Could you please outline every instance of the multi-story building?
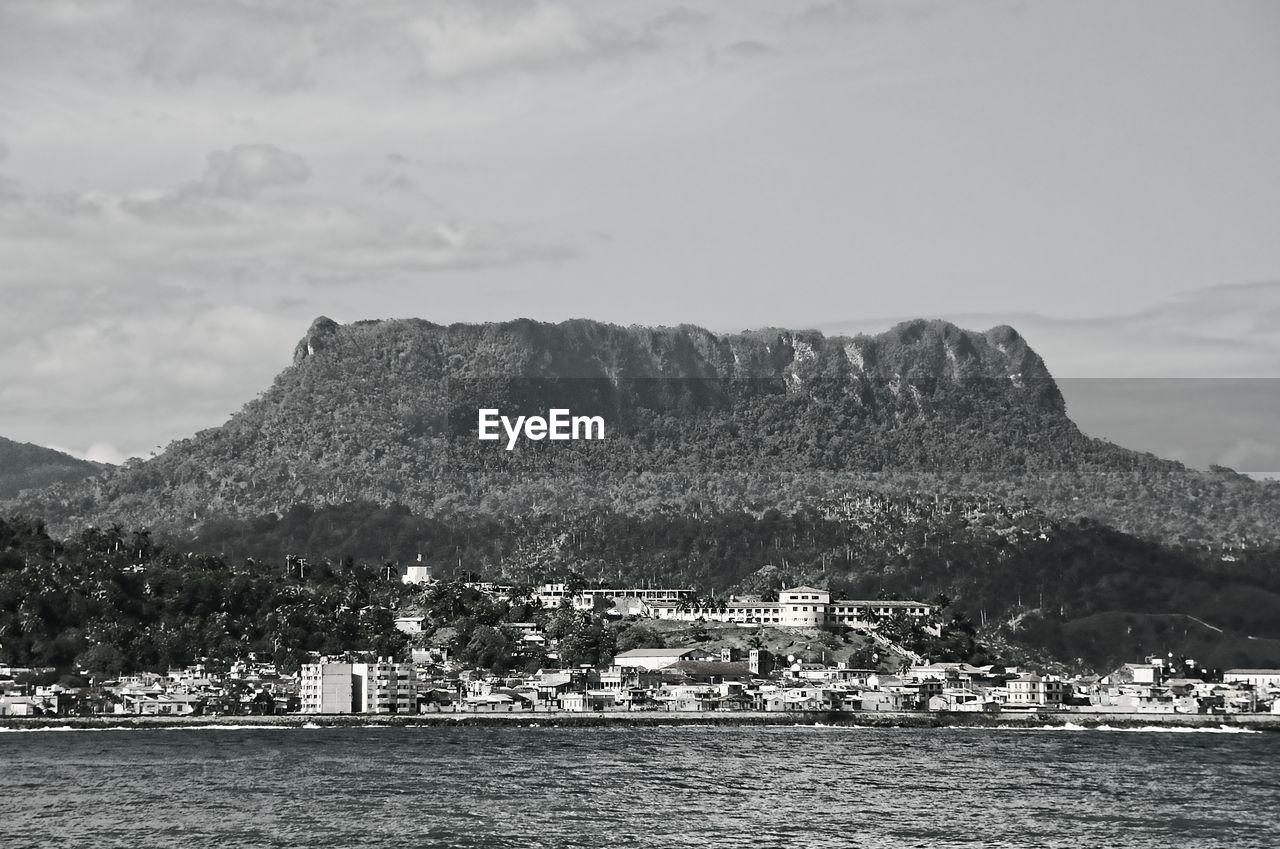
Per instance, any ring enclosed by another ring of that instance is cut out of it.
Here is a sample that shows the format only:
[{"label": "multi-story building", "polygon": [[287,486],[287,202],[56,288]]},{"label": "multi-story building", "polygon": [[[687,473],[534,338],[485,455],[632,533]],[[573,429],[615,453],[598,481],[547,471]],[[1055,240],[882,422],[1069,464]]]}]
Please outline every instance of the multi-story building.
[{"label": "multi-story building", "polygon": [[384,714],[417,712],[417,683],[414,664],[395,662],[389,659],[358,663],[334,662],[322,657],[319,662],[302,666],[299,685],[300,710],[304,713],[327,714],[370,713]]},{"label": "multi-story building", "polygon": [[806,586],[779,591],[777,602],[749,601],[732,599],[721,605],[707,605],[694,607],[670,601],[649,604],[650,612],[656,618],[688,621],[701,620],[748,624],[770,624],[784,627],[815,628],[825,625],[847,625],[852,627],[875,628],[880,620],[899,612],[915,618],[924,618],[932,612],[932,606],[916,601],[860,600],[832,600],[828,591]]},{"label": "multi-story building", "polygon": [[322,658],[318,663],[302,665],[299,680],[300,711],[304,713],[319,714],[348,714],[354,712],[353,685],[353,663],[330,662]]},{"label": "multi-story building", "polygon": [[374,662],[352,664],[353,707],[356,713],[390,714],[413,713],[417,710],[417,685],[415,667],[410,663],[399,663],[387,658]]},{"label": "multi-story building", "polygon": [[1012,707],[1042,707],[1055,709],[1061,708],[1069,692],[1069,685],[1056,676],[1041,676],[1035,673],[1025,673],[1006,682],[1008,697],[1007,706]]}]

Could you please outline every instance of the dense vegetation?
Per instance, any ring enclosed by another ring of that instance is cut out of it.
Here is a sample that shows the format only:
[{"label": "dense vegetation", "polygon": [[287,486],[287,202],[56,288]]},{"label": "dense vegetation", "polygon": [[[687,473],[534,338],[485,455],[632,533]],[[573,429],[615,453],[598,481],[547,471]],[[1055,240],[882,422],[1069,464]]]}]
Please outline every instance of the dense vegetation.
[{"label": "dense vegetation", "polygon": [[[623,328],[588,322],[437,326],[423,321],[364,322],[342,327],[319,319],[301,344],[293,366],[225,425],[171,445],[163,454],[88,482],[55,487],[9,508],[42,516],[61,530],[112,522],[196,531],[208,519],[282,513],[295,504],[324,505],[366,500],[440,518],[552,514],[606,507],[621,512],[781,509],[785,514],[850,490],[984,492],[1011,503],[1029,502],[1055,517],[1089,517],[1158,540],[1238,546],[1277,539],[1280,486],[1254,482],[1226,471],[1200,472],[1088,438],[1066,417],[1061,396],[1039,357],[1010,327],[975,334],[941,322],[909,322],[876,337],[827,338],[815,332],[763,331],[721,337],[697,328]],[[513,450],[474,438],[476,408],[494,406],[509,414],[543,413],[554,405],[605,417],[609,436],[604,443],[524,443]]]},{"label": "dense vegetation", "polygon": [[0,499],[16,497],[20,491],[45,487],[58,483],[71,483],[80,481],[103,470],[103,466],[50,449],[27,443],[19,443],[0,437]]},{"label": "dense vegetation", "polygon": [[184,666],[206,656],[237,660],[253,652],[293,668],[306,651],[374,650],[387,655],[403,648],[403,638],[392,627],[398,584],[387,580],[383,570],[349,562],[310,570],[304,577],[278,563],[266,568],[252,561],[232,564],[218,557],[169,550],[154,543],[146,532],[126,533],[118,527],[90,529],[63,543],[52,539],[39,524],[21,520],[0,521],[0,659],[13,665],[85,669],[100,676]]},{"label": "dense vegetation", "polygon": [[294,557],[269,562],[181,552],[154,541],[146,531],[125,532],[118,526],[88,529],[65,543],[51,538],[40,524],[20,519],[0,520],[0,663],[108,677],[144,670],[165,671],[208,658],[223,662],[254,656],[274,661],[282,671],[294,672],[311,651],[335,656],[356,651],[403,658],[411,640],[394,627],[400,610],[422,611],[428,618],[420,643],[444,643],[458,661],[497,671],[548,665],[544,652],[523,649],[511,622],[539,622],[549,637],[561,640],[560,661],[569,665],[609,663],[615,651],[648,644],[645,626],[607,621],[603,615],[544,610],[536,602],[499,600],[452,580],[424,589],[402,585],[398,569],[346,559],[335,562]]},{"label": "dense vegetation", "polygon": [[[951,598],[944,641],[931,640],[904,625],[901,640],[935,659],[994,660],[982,642],[1000,643],[1080,667],[1104,670],[1147,653],[1172,651],[1214,665],[1280,665],[1280,550],[1255,550],[1229,557],[1175,549],[1089,522],[1060,522],[1028,508],[1013,509],[973,499],[898,498],[864,495],[829,503],[822,511],[634,515],[601,510],[585,515],[443,521],[368,504],[292,509],[283,517],[211,525],[204,537],[175,543],[142,531],[88,529],[60,543],[31,521],[0,521],[0,660],[60,668],[81,665],[98,672],[178,666],[204,656],[235,658],[254,651],[290,669],[309,651],[400,653],[407,643],[392,625],[397,612],[420,610],[428,616],[428,638],[444,639],[459,659],[491,669],[542,665],[546,658],[522,651],[508,623],[539,621],[564,642],[565,662],[603,663],[617,648],[645,644],[648,633],[595,616],[552,615],[533,604],[496,601],[461,584],[481,576],[525,587],[553,577],[591,583],[691,585],[722,601],[731,590],[764,594],[808,581],[847,597]],[[398,583],[399,565],[422,556],[445,582],[425,592]]]}]

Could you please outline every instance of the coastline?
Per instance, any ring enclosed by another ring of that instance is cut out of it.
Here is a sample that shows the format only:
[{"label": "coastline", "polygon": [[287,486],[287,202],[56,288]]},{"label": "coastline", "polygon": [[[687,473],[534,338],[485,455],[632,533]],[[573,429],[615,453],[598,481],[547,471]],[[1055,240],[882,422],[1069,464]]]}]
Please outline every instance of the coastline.
[{"label": "coastline", "polygon": [[938,712],[665,712],[610,712],[590,713],[449,713],[409,715],[324,715],[156,717],[152,716],[0,717],[0,731],[73,730],[162,730],[206,728],[235,730],[256,729],[512,727],[521,728],[582,728],[605,727],[650,728],[685,726],[761,727],[810,726],[933,729],[967,728],[1016,730],[1021,729],[1175,730],[1280,731],[1280,714],[1147,714],[1126,712],[993,714]]}]

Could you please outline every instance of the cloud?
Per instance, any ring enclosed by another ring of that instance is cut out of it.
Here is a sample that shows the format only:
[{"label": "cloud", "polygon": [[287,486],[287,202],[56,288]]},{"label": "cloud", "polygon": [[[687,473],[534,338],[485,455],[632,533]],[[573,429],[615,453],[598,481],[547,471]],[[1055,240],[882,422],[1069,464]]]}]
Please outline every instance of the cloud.
[{"label": "cloud", "polygon": [[311,176],[311,171],[304,157],[287,152],[268,144],[243,144],[226,151],[216,151],[208,155],[208,165],[200,187],[207,194],[217,197],[252,198],[262,187],[300,185]]},{"label": "cloud", "polygon": [[824,0],[807,7],[796,16],[795,20],[803,24],[819,26],[845,25],[894,17],[918,18],[935,12],[943,5],[936,0]]},{"label": "cloud", "polygon": [[[1262,281],[1253,283],[1225,285],[1196,290],[1137,311],[1121,314],[1063,318],[1025,312],[948,313],[940,316],[966,327],[983,329],[1000,324],[1014,325],[1041,355],[1055,375],[1061,378],[1156,378],[1189,379],[1280,378],[1280,281]],[[871,332],[919,315],[820,323],[824,330],[835,333]]]},{"label": "cloud", "polygon": [[221,423],[286,365],[293,345],[317,312],[362,314],[369,292],[428,287],[430,274],[566,260],[574,255],[568,247],[531,238],[520,225],[452,216],[436,205],[311,188],[312,169],[303,156],[270,144],[238,144],[209,154],[204,175],[166,190],[43,192],[19,185],[12,195],[0,194],[0,284],[7,306],[0,314],[0,432],[30,441],[78,446],[102,442],[94,455],[106,461],[124,454],[147,455],[170,437]]},{"label": "cloud", "polygon": [[725,52],[735,57],[742,58],[753,58],[771,55],[776,51],[767,44],[757,40],[747,39],[732,43],[725,48]]},{"label": "cloud", "polygon": [[631,51],[652,46],[648,35],[617,25],[590,20],[580,9],[564,4],[544,2],[492,2],[441,5],[433,13],[414,18],[407,26],[407,34],[419,52],[427,76],[445,80],[496,73],[514,69],[531,70],[566,66],[606,57],[614,59]]},{"label": "cloud", "polygon": [[1280,469],[1280,446],[1251,438],[1244,438],[1237,441],[1219,457],[1218,464],[1240,471],[1253,472],[1274,472]]},{"label": "cloud", "polygon": [[[353,81],[457,81],[465,78],[574,67],[586,62],[616,61],[631,52],[656,47],[656,31],[643,21],[604,20],[596,4],[553,0],[392,0],[375,4],[289,0],[266,3],[211,0],[202,3],[56,2],[15,0],[9,13],[24,43],[12,45],[16,60],[46,68],[57,54],[71,72],[125,77],[136,73],[163,86],[190,86],[207,80],[227,80],[277,93],[307,90]],[[7,48],[0,33],[0,54]]]}]

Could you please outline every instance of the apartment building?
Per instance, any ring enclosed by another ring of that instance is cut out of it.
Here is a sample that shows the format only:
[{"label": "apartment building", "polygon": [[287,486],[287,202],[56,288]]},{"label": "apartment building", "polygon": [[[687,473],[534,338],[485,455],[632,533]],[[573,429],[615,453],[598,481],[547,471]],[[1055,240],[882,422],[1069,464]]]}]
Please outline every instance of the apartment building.
[{"label": "apartment building", "polygon": [[320,662],[302,665],[299,678],[300,712],[312,714],[349,714],[354,712],[353,687],[353,663],[328,662],[324,657]]},{"label": "apartment building", "polygon": [[413,713],[417,711],[417,685],[415,667],[409,663],[399,663],[387,658],[374,662],[352,664],[353,709],[359,713],[394,714]]},{"label": "apartment building", "polygon": [[322,657],[318,663],[302,665],[299,682],[300,711],[304,713],[321,714],[345,714],[358,713],[381,714],[412,713],[417,712],[417,682],[414,665],[386,659],[362,663],[334,662]]}]

